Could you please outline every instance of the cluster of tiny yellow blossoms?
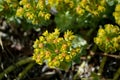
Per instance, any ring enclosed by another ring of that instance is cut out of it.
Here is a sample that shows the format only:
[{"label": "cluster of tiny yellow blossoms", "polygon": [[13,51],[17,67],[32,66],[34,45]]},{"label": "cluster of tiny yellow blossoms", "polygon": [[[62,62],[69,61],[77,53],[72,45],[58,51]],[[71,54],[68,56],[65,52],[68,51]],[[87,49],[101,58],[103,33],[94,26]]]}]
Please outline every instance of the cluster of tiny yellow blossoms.
[{"label": "cluster of tiny yellow blossoms", "polygon": [[50,16],[49,9],[49,8],[46,3],[46,0],[35,0],[37,1],[31,0],[21,0],[19,3],[21,7],[18,8],[16,12],[16,16],[21,17],[23,17],[34,24],[39,24],[44,20],[49,20],[51,15]]},{"label": "cluster of tiny yellow blossoms", "polygon": [[77,14],[81,15],[86,14],[86,10],[89,13],[96,15],[100,15],[98,14],[101,13],[105,11],[105,4],[106,4],[105,0],[96,1],[86,0],[19,0],[21,1],[13,0],[6,0],[7,3],[10,4],[10,5],[15,12],[16,10],[16,15],[17,17],[24,18],[29,22],[33,24],[41,24],[47,22],[45,21],[49,21],[52,13],[51,10],[52,8],[56,9],[56,11],[61,13],[64,12],[69,12],[69,13],[74,15],[74,14],[78,13]]},{"label": "cluster of tiny yellow blossoms", "polygon": [[74,12],[74,10],[77,14],[82,15],[86,13],[86,11],[96,16],[97,15],[98,15],[103,12],[105,11],[106,0],[97,0],[99,1],[93,0],[48,0],[48,4],[52,7],[54,7],[59,11],[70,11]]},{"label": "cluster of tiny yellow blossoms", "polygon": [[37,39],[34,43],[33,48],[34,46],[34,51],[33,58],[36,62],[37,63],[41,65],[42,64],[45,62],[50,68],[59,68],[65,70],[69,68],[72,63],[72,62],[75,58],[80,52],[80,47],[74,47],[72,46],[72,42],[76,37],[71,31],[67,31],[65,32],[63,37],[59,37],[60,34],[59,29],[55,29],[55,31],[51,33],[50,33],[47,31],[46,31],[42,34],[43,35],[38,38],[40,39]]},{"label": "cluster of tiny yellow blossoms", "polygon": [[100,28],[98,31],[97,37],[94,38],[94,42],[98,45],[101,50],[106,52],[109,53],[113,53],[117,51],[118,50],[120,50],[120,28],[117,26],[115,26],[111,24],[107,24],[104,26],[105,28],[106,29]]},{"label": "cluster of tiny yellow blossoms", "polygon": [[48,4],[52,7],[54,7],[59,11],[65,11],[67,9],[68,10],[74,8],[75,4],[74,6],[74,0],[48,0]]},{"label": "cluster of tiny yellow blossoms", "polygon": [[95,16],[97,16],[101,13],[105,11],[105,9],[106,1],[104,0],[80,0],[82,1],[78,2],[78,4],[76,8],[76,13],[80,15],[82,15],[86,13],[87,12],[93,14]]},{"label": "cluster of tiny yellow blossoms", "polygon": [[120,25],[120,4],[117,4],[115,10],[115,12],[113,12],[113,15],[117,24]]}]

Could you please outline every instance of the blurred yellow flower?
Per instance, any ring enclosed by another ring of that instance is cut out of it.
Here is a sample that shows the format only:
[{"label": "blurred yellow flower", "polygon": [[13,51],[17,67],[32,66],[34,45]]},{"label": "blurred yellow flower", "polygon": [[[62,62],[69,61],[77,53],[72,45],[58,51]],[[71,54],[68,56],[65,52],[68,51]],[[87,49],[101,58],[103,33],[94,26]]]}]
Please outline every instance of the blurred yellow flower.
[{"label": "blurred yellow flower", "polygon": [[24,11],[22,7],[19,7],[16,12],[16,16],[21,17],[23,16]]}]

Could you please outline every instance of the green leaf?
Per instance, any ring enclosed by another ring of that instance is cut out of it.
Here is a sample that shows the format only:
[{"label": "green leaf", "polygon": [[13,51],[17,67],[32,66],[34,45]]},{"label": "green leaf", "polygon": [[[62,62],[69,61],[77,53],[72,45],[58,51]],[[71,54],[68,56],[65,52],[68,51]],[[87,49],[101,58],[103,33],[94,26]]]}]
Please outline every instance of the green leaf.
[{"label": "green leaf", "polygon": [[87,41],[80,36],[76,36],[76,37],[73,41],[73,47],[83,47],[87,45]]},{"label": "green leaf", "polygon": [[4,3],[3,2],[3,0],[0,0],[0,4]]},{"label": "green leaf", "polygon": [[73,15],[71,15],[68,11],[64,13],[60,13],[55,16],[55,22],[60,30],[63,32],[67,30],[68,29],[72,29],[73,28],[73,24],[74,20]]},{"label": "green leaf", "polygon": [[0,6],[0,12],[3,11],[4,7],[1,3]]},{"label": "green leaf", "polygon": [[101,80],[100,77],[95,73],[93,71],[91,75],[92,79],[93,80]]},{"label": "green leaf", "polygon": [[[115,0],[106,0],[109,6],[113,6],[115,4]],[[117,1],[120,2],[119,0]]]},{"label": "green leaf", "polygon": [[54,51],[55,49],[55,45],[51,43],[50,45],[50,43],[46,43],[45,46],[45,47],[51,51]]}]

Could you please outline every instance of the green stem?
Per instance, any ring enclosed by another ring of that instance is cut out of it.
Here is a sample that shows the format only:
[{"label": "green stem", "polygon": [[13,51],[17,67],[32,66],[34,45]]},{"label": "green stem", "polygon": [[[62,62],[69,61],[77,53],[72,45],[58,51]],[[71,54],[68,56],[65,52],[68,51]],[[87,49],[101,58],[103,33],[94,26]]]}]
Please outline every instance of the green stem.
[{"label": "green stem", "polygon": [[77,72],[73,78],[73,80],[77,80],[78,75],[79,76]]},{"label": "green stem", "polygon": [[[98,72],[99,75],[101,75],[103,71],[104,66],[107,60],[107,56],[104,56],[101,63],[100,64],[100,68]],[[106,52],[105,54],[107,54]]]},{"label": "green stem", "polygon": [[114,75],[113,80],[118,80],[118,79],[120,75],[120,66],[117,71]]},{"label": "green stem", "polygon": [[1,73],[0,74],[0,80],[4,77],[4,75],[9,73],[14,70],[20,66],[24,65],[25,64],[33,61],[31,57],[28,57],[19,61],[13,65],[10,66]]},{"label": "green stem", "polygon": [[24,77],[27,73],[35,64],[33,61],[32,63],[31,63],[20,73],[19,74],[16,80],[20,80],[24,78]]}]

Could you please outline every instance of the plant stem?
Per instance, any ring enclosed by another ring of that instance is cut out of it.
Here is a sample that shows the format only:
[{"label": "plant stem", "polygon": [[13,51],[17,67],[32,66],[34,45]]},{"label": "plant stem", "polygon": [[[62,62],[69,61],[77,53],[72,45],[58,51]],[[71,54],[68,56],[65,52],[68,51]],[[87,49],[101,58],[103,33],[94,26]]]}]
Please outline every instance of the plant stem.
[{"label": "plant stem", "polygon": [[[104,56],[101,63],[100,64],[100,68],[98,72],[99,75],[101,75],[103,71],[103,69],[107,59],[107,56]],[[108,53],[103,53],[106,54]]]},{"label": "plant stem", "polygon": [[25,64],[33,61],[31,57],[28,57],[19,61],[13,65],[10,66],[1,73],[0,74],[0,80],[4,77],[4,75],[9,73],[14,70],[20,66],[24,65]]},{"label": "plant stem", "polygon": [[113,58],[120,59],[120,56],[118,55],[106,54],[101,54],[104,56],[112,57]]},{"label": "plant stem", "polygon": [[114,75],[113,80],[118,80],[118,79],[120,75],[120,66],[117,71]]},{"label": "plant stem", "polygon": [[33,61],[32,63],[31,63],[20,73],[19,74],[16,80],[20,80],[24,78],[24,77],[27,73],[35,64]]}]

